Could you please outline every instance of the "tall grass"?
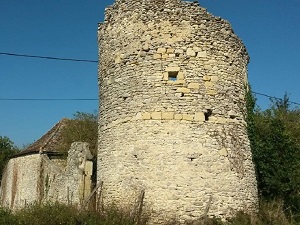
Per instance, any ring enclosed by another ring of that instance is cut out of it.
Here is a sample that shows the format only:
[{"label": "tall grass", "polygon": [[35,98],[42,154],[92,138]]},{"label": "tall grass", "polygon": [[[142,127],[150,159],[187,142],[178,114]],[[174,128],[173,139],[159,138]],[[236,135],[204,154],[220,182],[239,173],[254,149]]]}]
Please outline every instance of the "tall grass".
[{"label": "tall grass", "polygon": [[[131,216],[129,212],[119,210],[116,206],[112,206],[107,209],[100,212],[97,212],[89,210],[79,210],[78,208],[57,203],[49,203],[42,205],[35,204],[26,207],[13,213],[9,210],[4,208],[0,208],[0,225],[145,225],[148,219],[144,218],[138,222],[135,216]],[[226,221],[222,221],[216,218],[202,218],[197,221],[186,222],[185,225],[296,225],[300,223],[295,221],[293,215],[288,211],[284,209],[282,201],[265,201],[261,202],[258,214],[254,215],[249,215],[242,212],[238,212],[235,217],[231,218]],[[172,222],[166,222],[165,225],[176,225],[181,223],[174,221]]]}]

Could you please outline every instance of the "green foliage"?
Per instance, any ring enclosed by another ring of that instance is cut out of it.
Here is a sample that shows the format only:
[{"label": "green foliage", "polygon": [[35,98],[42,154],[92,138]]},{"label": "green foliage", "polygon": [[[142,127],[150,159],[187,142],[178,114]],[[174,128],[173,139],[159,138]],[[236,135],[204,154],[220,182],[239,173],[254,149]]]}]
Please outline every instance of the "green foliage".
[{"label": "green foliage", "polygon": [[18,150],[14,145],[14,144],[8,137],[4,136],[5,137],[0,136],[0,182],[2,178],[2,174],[6,164],[11,156],[12,156],[18,152]]},{"label": "green foliage", "polygon": [[254,162],[256,169],[259,193],[263,197],[270,200],[273,199],[283,199],[285,208],[289,208],[294,212],[300,212],[300,135],[300,113],[299,109],[290,109],[288,98],[286,94],[282,100],[273,100],[272,105],[269,109],[262,111],[254,108],[253,102],[251,103],[252,109],[249,108],[248,113],[249,117],[248,126],[248,134],[250,139]]},{"label": "green foliage", "polygon": [[95,158],[97,154],[97,146],[98,130],[97,119],[98,117],[96,112],[92,113],[76,112],[73,119],[72,120],[68,120],[66,125],[63,129],[62,134],[62,140],[58,147],[61,151],[66,152],[68,151],[72,143],[76,141],[80,141],[89,143],[91,152]]},{"label": "green foliage", "polygon": [[[79,210],[78,208],[57,203],[46,203],[48,204],[40,205],[36,204],[34,205],[30,205],[12,214],[11,211],[4,209],[0,209],[0,225],[13,225],[17,224],[22,225],[55,225],[59,224],[64,225],[136,225],[136,221],[127,213],[112,207],[104,212],[96,212],[84,210]],[[146,223],[144,222],[139,225],[143,225]]]},{"label": "green foliage", "polygon": [[[64,225],[143,225],[147,224],[147,219],[143,218],[139,224],[134,216],[130,216],[129,212],[124,211],[117,209],[114,205],[100,212],[81,210],[75,207],[57,203],[47,203],[43,205],[30,205],[13,213],[9,210],[0,207],[0,225],[13,225],[17,224],[22,225],[55,225],[59,224]],[[211,218],[205,217],[196,221],[186,222],[185,225],[295,225],[299,224],[294,221],[292,216],[284,209],[282,201],[262,201],[258,213],[253,215],[249,215],[243,212],[238,212],[234,217],[229,219],[226,221],[222,221],[217,218]],[[165,222],[164,225],[177,225],[182,224],[175,220],[171,222]]]}]

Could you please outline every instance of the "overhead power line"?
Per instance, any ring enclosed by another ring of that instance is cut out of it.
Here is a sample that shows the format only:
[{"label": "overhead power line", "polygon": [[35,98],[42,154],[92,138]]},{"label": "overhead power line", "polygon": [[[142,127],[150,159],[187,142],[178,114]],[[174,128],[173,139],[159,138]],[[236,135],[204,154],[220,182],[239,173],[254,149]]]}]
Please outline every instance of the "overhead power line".
[{"label": "overhead power line", "polygon": [[[251,92],[254,94],[259,95],[270,98],[271,99],[280,100],[284,100],[282,98],[274,97],[276,96],[271,96],[266,94],[260,93],[253,91]],[[289,103],[297,105],[300,105],[300,103],[295,102],[288,100]]]},{"label": "overhead power line", "polygon": [[0,55],[13,56],[18,57],[35,58],[51,60],[67,61],[80,62],[95,63],[99,63],[97,62],[99,61],[95,60],[82,59],[68,58],[55,57],[45,56],[32,55],[22,54],[10,53],[4,52],[0,52]]},{"label": "overhead power line", "polygon": [[[98,63],[98,61],[96,60],[83,59],[67,58],[55,57],[45,56],[41,56],[24,54],[10,53],[4,52],[0,52],[0,55],[14,56],[17,57],[37,58],[41,59],[52,60],[68,61],[79,62]],[[64,99],[46,98],[48,99],[42,98],[0,98],[0,101],[95,101],[99,99],[92,99],[94,98],[88,99],[82,99],[78,98],[72,99],[73,98],[67,99],[69,98]],[[271,96],[266,94],[253,91],[252,92],[252,93],[258,95],[270,98],[270,99],[283,100],[282,98],[274,97],[276,96]],[[297,105],[300,105],[300,103],[295,102],[291,101],[288,101],[289,103]]]},{"label": "overhead power line", "polygon": [[[97,101],[100,99],[94,98],[0,98],[0,101]],[[278,97],[272,96],[265,94],[253,91],[252,92],[253,94],[263,96],[271,99],[282,100],[284,99]],[[292,101],[287,101],[292,104],[299,105],[300,107],[300,103],[299,103]]]}]

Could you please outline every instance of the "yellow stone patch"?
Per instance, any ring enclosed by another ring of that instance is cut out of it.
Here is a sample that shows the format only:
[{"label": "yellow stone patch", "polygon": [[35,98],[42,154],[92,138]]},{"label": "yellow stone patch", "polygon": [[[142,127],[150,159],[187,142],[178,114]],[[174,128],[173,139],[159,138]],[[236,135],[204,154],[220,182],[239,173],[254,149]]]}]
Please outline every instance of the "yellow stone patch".
[{"label": "yellow stone patch", "polygon": [[162,59],[165,59],[169,57],[169,54],[162,54]]},{"label": "yellow stone patch", "polygon": [[142,114],[142,118],[145,120],[150,120],[151,118],[151,114],[149,112],[145,112]]},{"label": "yellow stone patch", "polygon": [[160,112],[152,112],[151,114],[151,118],[155,120],[161,120],[162,118],[162,113]]},{"label": "yellow stone patch", "polygon": [[171,54],[175,52],[175,49],[169,48],[167,50],[168,55],[169,54]]},{"label": "yellow stone patch", "polygon": [[211,76],[211,82],[217,82],[219,78],[217,77],[219,76]]},{"label": "yellow stone patch", "polygon": [[166,48],[158,48],[157,51],[157,53],[163,53],[161,54],[166,53]]},{"label": "yellow stone patch", "polygon": [[183,72],[178,72],[177,79],[180,80],[184,80],[184,76]]},{"label": "yellow stone patch", "polygon": [[221,148],[223,149],[219,150],[219,154],[222,156],[227,157],[228,156],[228,152],[227,152],[226,148]]},{"label": "yellow stone patch", "polygon": [[177,92],[185,93],[189,93],[192,91],[190,89],[186,88],[179,88],[178,87]]},{"label": "yellow stone patch", "polygon": [[161,59],[162,58],[161,54],[154,54],[153,57],[153,59]]},{"label": "yellow stone patch", "polygon": [[206,88],[210,88],[214,86],[215,85],[211,82],[205,82],[205,86]]},{"label": "yellow stone patch", "polygon": [[207,75],[203,76],[203,81],[210,81],[211,79],[211,77],[209,76],[205,76]]},{"label": "yellow stone patch", "polygon": [[167,120],[172,120],[174,117],[174,112],[162,112],[162,119]]},{"label": "yellow stone patch", "polygon": [[168,67],[167,66],[166,71],[171,72],[176,72],[180,71],[180,67]]},{"label": "yellow stone patch", "polygon": [[168,71],[167,73],[166,71],[163,75],[163,80],[168,81],[169,77]]},{"label": "yellow stone patch", "polygon": [[203,112],[196,112],[194,118],[195,121],[205,121],[205,116]]},{"label": "yellow stone patch", "polygon": [[209,95],[216,95],[218,93],[214,90],[208,90],[207,93]]},{"label": "yellow stone patch", "polygon": [[175,114],[174,117],[175,120],[182,120],[183,117],[182,114]]},{"label": "yellow stone patch", "polygon": [[206,51],[202,51],[197,53],[197,57],[203,58],[207,57],[207,52]]},{"label": "yellow stone patch", "polygon": [[188,88],[193,89],[199,89],[200,88],[200,84],[198,83],[189,83],[188,86]]},{"label": "yellow stone patch", "polygon": [[182,119],[185,120],[189,121],[193,121],[194,117],[194,115],[186,114],[182,114]]}]

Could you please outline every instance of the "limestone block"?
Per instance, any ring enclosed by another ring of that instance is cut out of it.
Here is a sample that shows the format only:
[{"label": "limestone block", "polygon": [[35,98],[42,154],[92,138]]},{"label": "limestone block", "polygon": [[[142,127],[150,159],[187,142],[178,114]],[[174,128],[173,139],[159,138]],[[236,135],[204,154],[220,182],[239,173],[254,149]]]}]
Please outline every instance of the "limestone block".
[{"label": "limestone block", "polygon": [[228,155],[227,149],[225,148],[223,148],[219,150],[219,154],[222,156],[227,157]]},{"label": "limestone block", "polygon": [[169,54],[169,56],[168,54],[169,58],[175,58],[176,55],[174,54]]},{"label": "limestone block", "polygon": [[205,116],[203,112],[196,112],[194,118],[195,121],[205,121]]},{"label": "limestone block", "polygon": [[136,121],[137,120],[143,119],[143,117],[142,113],[138,112],[135,117]]},{"label": "limestone block", "polygon": [[203,58],[207,57],[207,52],[206,51],[202,51],[197,53],[197,57]]},{"label": "limestone block", "polygon": [[212,66],[210,65],[204,65],[204,69],[208,70],[212,70]]},{"label": "limestone block", "polygon": [[177,79],[180,80],[184,80],[184,76],[183,72],[178,72]]},{"label": "limestone block", "polygon": [[140,57],[142,57],[146,56],[146,52],[144,51],[140,51],[139,54]]},{"label": "limestone block", "polygon": [[211,79],[211,77],[209,76],[205,76],[207,75],[203,76],[203,81],[210,81]]},{"label": "limestone block", "polygon": [[202,49],[196,46],[194,46],[193,49],[195,52],[200,52],[201,50]]},{"label": "limestone block", "polygon": [[117,55],[115,58],[115,63],[118,64],[122,62],[122,60],[120,56],[121,55]]},{"label": "limestone block", "polygon": [[178,87],[177,92],[185,93],[189,93],[192,91],[188,88],[179,88]]},{"label": "limestone block", "polygon": [[162,53],[160,54],[166,53],[167,49],[166,51],[166,48],[158,48],[157,51],[157,53]]},{"label": "limestone block", "polygon": [[169,58],[169,54],[162,54],[162,59],[164,59]]},{"label": "limestone block", "polygon": [[207,93],[208,95],[212,95],[213,96],[217,94],[218,93],[214,90],[208,90]]},{"label": "limestone block", "polygon": [[161,59],[162,57],[162,55],[160,54],[154,54],[153,57],[153,59]]},{"label": "limestone block", "polygon": [[200,88],[200,84],[198,83],[189,83],[188,86],[188,88],[193,89],[199,89]]},{"label": "limestone block", "polygon": [[145,43],[142,48],[143,48],[144,51],[149,51],[150,49],[150,47],[148,43]]},{"label": "limestone block", "polygon": [[162,112],[162,119],[165,120],[170,120],[174,119],[174,112]]},{"label": "limestone block", "polygon": [[[174,84],[175,85],[181,84],[184,85],[186,84],[186,81],[184,80],[177,80],[175,81],[171,81],[170,83]],[[169,83],[169,82],[168,82],[168,83]]]},{"label": "limestone block", "polygon": [[237,117],[237,113],[232,110],[231,109],[228,113],[228,115],[232,118],[233,118]]},{"label": "limestone block", "polygon": [[194,115],[188,114],[182,114],[182,118],[183,120],[192,121],[194,120]]},{"label": "limestone block", "polygon": [[171,54],[175,53],[175,49],[171,48],[168,48],[167,51],[168,54]]},{"label": "limestone block", "polygon": [[227,123],[227,119],[222,117],[219,117],[217,121],[218,123],[222,124],[226,124]]},{"label": "limestone block", "polygon": [[217,77],[219,76],[211,76],[211,82],[217,82],[219,78]]},{"label": "limestone block", "polygon": [[151,114],[149,112],[145,112],[142,114],[142,118],[145,120],[147,120],[151,119]]},{"label": "limestone block", "polygon": [[114,77],[110,77],[107,81],[107,85],[109,85],[115,82],[115,81]]},{"label": "limestone block", "polygon": [[210,88],[214,86],[215,85],[211,82],[207,82],[209,81],[205,82],[205,86],[206,88]]},{"label": "limestone block", "polygon": [[162,113],[160,112],[152,112],[151,114],[151,118],[155,120],[161,120],[162,118]]},{"label": "limestone block", "polygon": [[164,72],[166,73],[163,73],[163,80],[168,81],[169,77],[169,76],[168,72]]},{"label": "limestone block", "polygon": [[180,71],[180,67],[167,67],[165,70],[165,71],[170,72],[179,72]]},{"label": "limestone block", "polygon": [[175,52],[175,54],[183,54],[184,52],[184,50],[182,49],[176,49]]},{"label": "limestone block", "polygon": [[183,117],[182,114],[175,114],[174,117],[175,120],[182,120]]},{"label": "limestone block", "polygon": [[188,48],[186,54],[189,56],[196,56],[196,52],[191,48]]},{"label": "limestone block", "polygon": [[164,76],[164,74],[162,73],[155,73],[152,75],[159,79],[163,78]]}]

